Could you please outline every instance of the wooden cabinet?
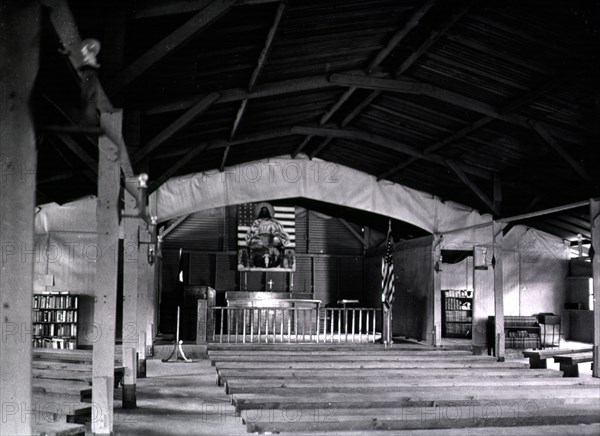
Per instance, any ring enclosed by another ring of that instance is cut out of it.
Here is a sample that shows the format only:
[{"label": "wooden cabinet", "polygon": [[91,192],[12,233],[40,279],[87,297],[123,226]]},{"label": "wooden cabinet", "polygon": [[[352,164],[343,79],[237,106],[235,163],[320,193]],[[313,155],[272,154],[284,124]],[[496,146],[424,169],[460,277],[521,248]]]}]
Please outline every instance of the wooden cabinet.
[{"label": "wooden cabinet", "polygon": [[442,315],[442,337],[451,338],[471,338],[472,334],[472,329],[473,291],[461,290],[442,290],[442,297],[443,308]]},{"label": "wooden cabinet", "polygon": [[34,294],[33,298],[32,321],[33,330],[32,334],[34,347],[63,349],[77,349],[78,321],[79,296],[66,293],[46,293],[44,294]]}]

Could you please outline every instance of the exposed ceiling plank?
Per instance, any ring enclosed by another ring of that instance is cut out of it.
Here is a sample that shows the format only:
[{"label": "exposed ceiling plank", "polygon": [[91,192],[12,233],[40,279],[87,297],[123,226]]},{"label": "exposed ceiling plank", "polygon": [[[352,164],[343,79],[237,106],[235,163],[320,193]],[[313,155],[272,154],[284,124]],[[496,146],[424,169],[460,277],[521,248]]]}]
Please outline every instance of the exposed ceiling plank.
[{"label": "exposed ceiling plank", "polygon": [[[136,3],[131,13],[132,19],[138,19],[172,15],[195,12],[203,9],[210,4],[213,0],[172,0],[167,3],[163,0],[152,2],[144,2],[138,6]],[[238,0],[237,5],[254,5],[274,3],[281,0]]]},{"label": "exposed ceiling plank", "polygon": [[320,126],[326,124],[329,120],[337,111],[353,94],[357,89],[356,87],[350,87],[342,94],[338,100],[321,118],[319,122]]},{"label": "exposed ceiling plank", "polygon": [[463,5],[455,12],[450,15],[438,28],[433,30],[427,39],[423,42],[411,53],[407,59],[405,59],[397,69],[394,76],[396,77],[402,74],[439,39],[443,35],[468,11],[474,2],[470,1]]},{"label": "exposed ceiling plank", "polygon": [[152,139],[134,155],[134,163],[138,163],[145,157],[183,128],[189,123],[210,108],[213,103],[221,96],[217,93],[211,93],[200,100],[179,117]]},{"label": "exposed ceiling plank", "polygon": [[556,140],[546,129],[546,128],[539,123],[532,120],[529,123],[531,127],[544,141],[550,147],[565,160],[572,169],[583,179],[590,184],[594,185],[595,183],[592,177],[590,176],[582,165],[570,156],[570,155]]},{"label": "exposed ceiling plank", "polygon": [[446,163],[450,169],[452,169],[463,183],[473,191],[479,198],[495,215],[499,215],[499,212],[496,208],[493,203],[488,197],[476,184],[471,181],[458,164],[458,163],[451,160],[447,160]]},{"label": "exposed ceiling plank", "polygon": [[126,86],[170,53],[230,10],[235,5],[237,0],[214,0],[189,20],[158,43],[134,61],[111,80],[107,87],[107,90],[111,96],[117,94]]},{"label": "exposed ceiling plank", "polygon": [[558,218],[560,217],[548,217],[544,219],[544,222],[553,225],[553,226],[562,229],[566,233],[570,233],[573,235],[582,234],[584,237],[589,239],[591,236],[590,229],[582,228],[563,221]]}]

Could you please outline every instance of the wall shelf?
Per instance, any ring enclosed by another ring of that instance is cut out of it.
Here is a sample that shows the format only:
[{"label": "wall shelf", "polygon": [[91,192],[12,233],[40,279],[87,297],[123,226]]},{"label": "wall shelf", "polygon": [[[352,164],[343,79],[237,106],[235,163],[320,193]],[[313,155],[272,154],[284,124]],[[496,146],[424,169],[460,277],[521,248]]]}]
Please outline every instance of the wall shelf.
[{"label": "wall shelf", "polygon": [[79,296],[61,292],[60,293],[34,294],[32,308],[33,346],[39,348],[73,349],[77,348],[78,322]]}]

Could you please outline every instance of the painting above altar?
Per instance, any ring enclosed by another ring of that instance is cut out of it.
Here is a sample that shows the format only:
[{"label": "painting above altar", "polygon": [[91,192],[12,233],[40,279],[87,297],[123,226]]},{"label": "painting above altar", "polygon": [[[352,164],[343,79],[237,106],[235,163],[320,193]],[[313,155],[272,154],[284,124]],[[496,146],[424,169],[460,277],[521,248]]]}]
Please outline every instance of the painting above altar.
[{"label": "painting above altar", "polygon": [[266,202],[259,203],[249,203],[238,205],[238,271],[278,271],[291,272],[295,271],[295,207],[281,206],[274,206]]}]

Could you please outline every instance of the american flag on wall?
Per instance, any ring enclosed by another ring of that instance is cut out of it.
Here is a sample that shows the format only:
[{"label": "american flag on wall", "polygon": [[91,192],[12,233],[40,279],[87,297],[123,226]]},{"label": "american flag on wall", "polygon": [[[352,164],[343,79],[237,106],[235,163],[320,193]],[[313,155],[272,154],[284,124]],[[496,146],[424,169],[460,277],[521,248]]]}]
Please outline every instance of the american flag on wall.
[{"label": "american flag on wall", "polygon": [[386,249],[385,255],[382,259],[382,301],[386,309],[389,310],[392,306],[394,295],[394,280],[393,257],[393,238],[391,232],[391,220],[388,227]]},{"label": "american flag on wall", "polygon": [[[245,238],[248,230],[256,218],[255,215],[255,208],[258,203],[245,203],[237,206],[238,225],[237,229],[238,237],[238,247],[245,247],[247,246]],[[295,248],[295,216],[295,206],[273,206],[274,214],[273,218],[280,222],[290,237],[290,243],[284,248]]]}]

